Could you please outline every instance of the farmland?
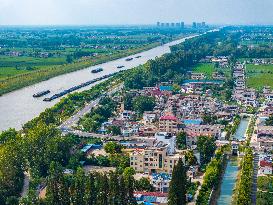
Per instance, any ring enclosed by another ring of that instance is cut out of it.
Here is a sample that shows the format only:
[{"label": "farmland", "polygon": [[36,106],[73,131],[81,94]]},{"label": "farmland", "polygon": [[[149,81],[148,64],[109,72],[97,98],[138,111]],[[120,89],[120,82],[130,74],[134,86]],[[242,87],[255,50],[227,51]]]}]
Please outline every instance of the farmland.
[{"label": "farmland", "polygon": [[272,82],[273,76],[273,65],[261,65],[247,64],[246,70],[247,78],[247,86],[253,88],[257,89],[261,89],[264,86],[269,86],[273,87],[273,80]]},{"label": "farmland", "polygon": [[152,27],[94,27],[46,27],[38,28],[34,27],[24,28],[26,27],[18,28],[8,27],[0,29],[0,95],[50,78],[62,74],[119,58],[149,49],[183,36],[190,31],[178,29],[168,30],[163,30]]},{"label": "farmland", "polygon": [[195,67],[193,69],[194,72],[198,72],[203,73],[208,77],[206,78],[211,78],[212,76],[212,74],[215,70],[214,64],[210,63],[202,63],[200,64],[199,64]]}]

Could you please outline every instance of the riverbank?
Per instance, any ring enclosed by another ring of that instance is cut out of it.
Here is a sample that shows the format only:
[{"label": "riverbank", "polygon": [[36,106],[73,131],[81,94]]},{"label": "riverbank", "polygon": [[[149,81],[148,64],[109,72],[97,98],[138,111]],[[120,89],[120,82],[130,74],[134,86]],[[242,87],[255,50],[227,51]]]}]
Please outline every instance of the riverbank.
[{"label": "riverbank", "polygon": [[219,190],[217,199],[217,203],[214,204],[224,205],[228,205],[232,204],[233,198],[234,185],[236,184],[236,178],[239,171],[238,161],[237,157],[231,156],[227,161],[225,169]]},{"label": "riverbank", "polygon": [[6,93],[17,90],[24,87],[32,85],[39,82],[47,80],[56,76],[72,72],[92,66],[93,66],[121,58],[139,53],[145,51],[149,50],[156,47],[160,45],[159,41],[158,43],[154,43],[142,46],[141,48],[138,48],[126,51],[121,53],[117,53],[110,56],[104,56],[97,58],[94,60],[88,60],[57,66],[52,66],[54,67],[34,71],[13,77],[0,81],[0,96]]},{"label": "riverbank", "polygon": [[[174,41],[168,43],[131,56],[132,58],[136,55],[143,56],[140,58],[135,58],[131,61],[125,61],[126,57],[111,61],[91,67],[88,67],[83,69],[57,76],[48,80],[43,81],[6,94],[0,97],[0,113],[5,113],[5,117],[0,118],[0,130],[5,130],[11,127],[17,129],[21,129],[23,124],[37,116],[42,112],[58,103],[61,99],[57,99],[50,102],[45,102],[41,99],[32,97],[33,94],[44,90],[49,90],[51,91],[50,95],[44,97],[50,96],[80,84],[105,75],[116,73],[121,70],[127,70],[137,67],[144,64],[148,61],[156,58],[170,52],[170,47],[177,44],[184,42],[185,39],[189,39],[197,35],[194,35]],[[89,71],[98,67],[103,67],[103,71],[99,73],[93,74]],[[91,89],[92,87],[101,82],[101,81],[80,89],[79,92]],[[116,68],[120,65],[126,66],[122,69]]]}]

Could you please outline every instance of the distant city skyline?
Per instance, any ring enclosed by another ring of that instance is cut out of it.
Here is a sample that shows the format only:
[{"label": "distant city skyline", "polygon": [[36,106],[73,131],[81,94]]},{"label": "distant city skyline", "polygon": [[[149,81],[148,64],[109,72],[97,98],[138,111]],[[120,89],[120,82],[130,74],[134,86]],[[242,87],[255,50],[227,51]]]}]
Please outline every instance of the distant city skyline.
[{"label": "distant city skyline", "polygon": [[265,0],[261,1],[253,0],[194,0],[196,1],[188,0],[0,0],[0,25],[110,25],[133,24],[156,24],[156,22],[185,22],[185,24],[192,24],[192,22],[205,22],[209,24],[273,24],[273,0]]}]

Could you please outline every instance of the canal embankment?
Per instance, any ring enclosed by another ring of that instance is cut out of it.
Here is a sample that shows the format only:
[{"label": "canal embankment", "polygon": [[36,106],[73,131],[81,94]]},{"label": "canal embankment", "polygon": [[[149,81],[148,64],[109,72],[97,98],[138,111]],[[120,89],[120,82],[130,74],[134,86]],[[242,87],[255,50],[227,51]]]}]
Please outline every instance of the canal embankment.
[{"label": "canal embankment", "polygon": [[[214,193],[212,194],[212,198],[210,204],[213,205],[219,204],[220,205],[228,205],[233,204],[234,198],[234,192],[236,189],[236,185],[238,181],[240,178],[240,158],[236,156],[232,156],[230,152],[225,163],[225,167],[221,179],[221,184],[218,189],[219,190],[215,189]],[[241,117],[239,125],[238,124],[237,127],[236,131],[230,140],[234,140],[242,143],[245,142],[246,138],[246,134],[250,123],[250,118]]]}]

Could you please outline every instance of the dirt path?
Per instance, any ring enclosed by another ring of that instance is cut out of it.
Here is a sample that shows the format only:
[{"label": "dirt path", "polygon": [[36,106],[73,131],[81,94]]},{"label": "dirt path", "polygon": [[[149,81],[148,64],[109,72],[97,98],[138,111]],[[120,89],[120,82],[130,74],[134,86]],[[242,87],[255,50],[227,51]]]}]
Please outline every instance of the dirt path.
[{"label": "dirt path", "polygon": [[29,173],[25,172],[24,173],[24,183],[23,188],[21,193],[21,197],[25,197],[28,193],[29,188],[29,184],[30,178]]}]

